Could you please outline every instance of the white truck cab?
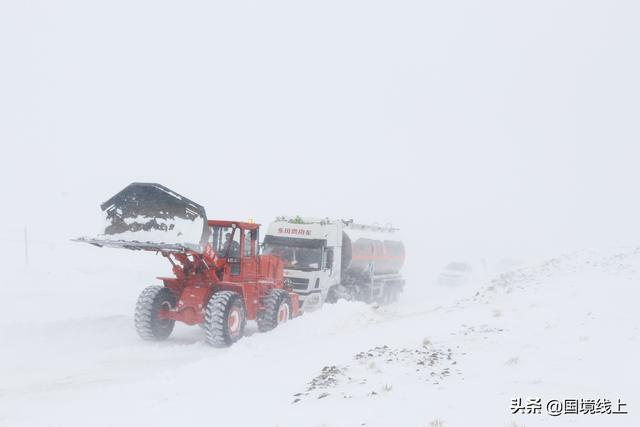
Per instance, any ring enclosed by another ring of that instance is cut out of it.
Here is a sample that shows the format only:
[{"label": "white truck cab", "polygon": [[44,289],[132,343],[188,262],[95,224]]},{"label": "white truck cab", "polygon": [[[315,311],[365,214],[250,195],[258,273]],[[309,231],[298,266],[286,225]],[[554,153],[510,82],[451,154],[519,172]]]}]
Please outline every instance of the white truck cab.
[{"label": "white truck cab", "polygon": [[284,263],[285,284],[299,294],[303,311],[312,311],[320,307],[326,301],[333,302],[340,298],[359,300],[370,302],[387,302],[396,298],[404,283],[399,273],[404,257],[404,247],[395,235],[396,229],[388,227],[368,226],[356,224],[351,221],[294,217],[279,217],[269,225],[263,243],[263,253],[280,256]]}]

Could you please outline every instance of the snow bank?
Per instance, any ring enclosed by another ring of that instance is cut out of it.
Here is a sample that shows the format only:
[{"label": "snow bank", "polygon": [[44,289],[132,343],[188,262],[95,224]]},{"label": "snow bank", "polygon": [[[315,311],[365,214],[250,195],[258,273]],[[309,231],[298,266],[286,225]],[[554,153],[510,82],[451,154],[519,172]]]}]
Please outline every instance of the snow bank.
[{"label": "snow bank", "polygon": [[[0,424],[15,426],[51,425],[84,426],[144,425],[299,426],[493,426],[528,425],[632,426],[640,424],[636,358],[640,351],[640,321],[637,314],[640,250],[632,248],[565,255],[497,276],[484,288],[466,287],[468,293],[450,301],[443,288],[432,284],[434,300],[411,300],[376,309],[363,304],[340,302],[292,321],[263,335],[250,323],[248,336],[229,349],[215,349],[204,345],[200,328],[179,325],[169,341],[158,343],[139,341],[132,327],[132,313],[137,293],[152,281],[123,257],[121,270],[76,271],[71,263],[56,275],[35,274],[25,286],[0,288],[2,300],[15,302],[0,320]],[[629,415],[512,415],[510,408],[512,398],[542,399],[603,398],[628,402]]]}]

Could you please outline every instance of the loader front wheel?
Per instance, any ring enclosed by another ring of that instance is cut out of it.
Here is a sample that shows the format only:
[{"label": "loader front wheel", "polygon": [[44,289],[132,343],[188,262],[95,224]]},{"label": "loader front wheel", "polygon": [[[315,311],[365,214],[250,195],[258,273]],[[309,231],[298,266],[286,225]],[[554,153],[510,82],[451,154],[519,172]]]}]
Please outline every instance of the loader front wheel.
[{"label": "loader front wheel", "polygon": [[220,291],[213,294],[208,303],[205,312],[205,319],[204,323],[205,339],[207,343],[215,347],[226,347],[238,341],[243,335],[246,322],[246,313],[242,297],[237,292],[229,291]]},{"label": "loader front wheel", "polygon": [[150,286],[143,290],[137,302],[135,312],[134,322],[137,333],[143,340],[163,340],[169,337],[173,330],[175,321],[171,319],[165,319],[159,317],[161,310],[174,308],[176,304],[176,297],[169,289],[161,286]]},{"label": "loader front wheel", "polygon": [[290,295],[285,289],[272,289],[266,294],[264,301],[264,311],[257,317],[258,329],[262,332],[266,332],[276,328],[279,324],[287,321],[291,319],[292,311],[292,304]]}]

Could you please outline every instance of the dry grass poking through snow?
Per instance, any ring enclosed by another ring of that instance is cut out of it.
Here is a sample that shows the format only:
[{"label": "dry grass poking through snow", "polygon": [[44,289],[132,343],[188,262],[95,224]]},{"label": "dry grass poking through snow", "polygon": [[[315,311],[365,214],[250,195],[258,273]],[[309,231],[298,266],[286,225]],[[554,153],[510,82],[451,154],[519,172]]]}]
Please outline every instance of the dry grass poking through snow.
[{"label": "dry grass poking through snow", "polygon": [[417,348],[392,348],[385,345],[372,348],[354,355],[352,363],[338,366],[333,365],[323,367],[318,375],[308,382],[306,391],[294,394],[293,404],[307,398],[324,398],[330,395],[348,399],[359,396],[378,396],[382,393],[393,393],[392,379],[400,378],[412,378],[416,381],[436,385],[453,375],[460,375],[460,371],[456,366],[452,349],[443,349],[435,347],[429,340],[425,339],[422,346]]}]

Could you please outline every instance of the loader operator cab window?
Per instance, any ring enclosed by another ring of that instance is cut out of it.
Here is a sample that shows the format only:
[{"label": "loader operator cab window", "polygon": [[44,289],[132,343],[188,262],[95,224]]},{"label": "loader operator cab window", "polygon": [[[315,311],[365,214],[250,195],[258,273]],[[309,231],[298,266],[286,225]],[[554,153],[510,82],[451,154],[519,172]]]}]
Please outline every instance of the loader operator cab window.
[{"label": "loader operator cab window", "polygon": [[231,272],[232,275],[236,275],[240,274],[240,242],[241,230],[237,228],[216,226],[212,226],[211,229],[211,244],[218,256],[218,257],[226,259],[226,262],[230,264]]},{"label": "loader operator cab window", "polygon": [[248,230],[244,230],[244,241],[243,256],[245,257],[249,257],[256,253],[253,247],[254,246],[252,238],[253,233],[251,230],[247,229]]},{"label": "loader operator cab window", "polygon": [[237,228],[215,226],[211,228],[211,245],[219,257],[229,258],[227,257],[236,258],[240,257],[240,235],[241,231]]},{"label": "loader operator cab window", "polygon": [[239,258],[240,254],[240,233],[227,232],[225,235],[225,239],[223,244],[221,253],[223,257],[230,258]]}]

